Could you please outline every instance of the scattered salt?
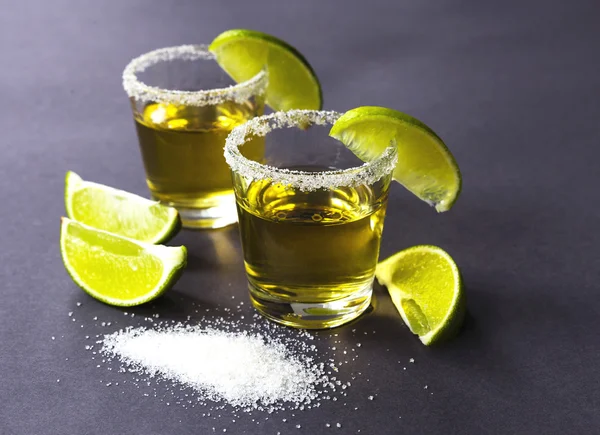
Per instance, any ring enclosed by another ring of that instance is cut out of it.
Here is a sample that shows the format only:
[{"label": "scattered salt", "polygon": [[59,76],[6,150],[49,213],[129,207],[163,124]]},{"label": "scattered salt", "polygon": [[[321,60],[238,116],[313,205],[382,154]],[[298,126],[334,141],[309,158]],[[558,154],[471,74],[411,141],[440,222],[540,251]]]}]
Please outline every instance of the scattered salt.
[{"label": "scattered salt", "polygon": [[[322,365],[315,361],[315,352],[298,340],[294,340],[299,351],[294,351],[292,346],[283,339],[266,331],[250,333],[225,331],[211,327],[191,326],[176,324],[155,329],[139,328],[128,328],[106,336],[102,341],[102,355],[120,360],[129,371],[145,374],[152,378],[156,376],[177,382],[186,387],[193,387],[205,400],[223,401],[233,406],[262,410],[287,408],[298,409],[316,400],[326,392],[331,390],[330,381]],[[232,329],[224,321],[221,329]]]}]

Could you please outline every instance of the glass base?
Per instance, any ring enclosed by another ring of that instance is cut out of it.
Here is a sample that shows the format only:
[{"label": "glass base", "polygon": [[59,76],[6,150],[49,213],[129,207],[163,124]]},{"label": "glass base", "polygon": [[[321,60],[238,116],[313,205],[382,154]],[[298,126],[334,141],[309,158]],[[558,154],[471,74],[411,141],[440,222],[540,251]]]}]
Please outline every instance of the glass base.
[{"label": "glass base", "polygon": [[248,284],[251,302],[260,314],[273,321],[291,327],[307,329],[325,329],[337,327],[349,322],[361,315],[370,305],[372,293],[372,283],[358,291],[345,298],[327,302],[305,303],[296,303],[274,297],[268,293],[249,282]]},{"label": "glass base", "polygon": [[183,227],[190,229],[215,229],[225,227],[239,222],[233,192],[228,193],[206,198],[180,198],[174,195],[161,195],[155,192],[152,192],[153,199],[177,209],[181,218]]},{"label": "glass base", "polygon": [[182,227],[190,229],[213,229],[225,227],[237,223],[238,219],[236,208],[231,209],[230,205],[202,209],[198,208],[186,208],[175,205],[180,215],[182,222]]}]

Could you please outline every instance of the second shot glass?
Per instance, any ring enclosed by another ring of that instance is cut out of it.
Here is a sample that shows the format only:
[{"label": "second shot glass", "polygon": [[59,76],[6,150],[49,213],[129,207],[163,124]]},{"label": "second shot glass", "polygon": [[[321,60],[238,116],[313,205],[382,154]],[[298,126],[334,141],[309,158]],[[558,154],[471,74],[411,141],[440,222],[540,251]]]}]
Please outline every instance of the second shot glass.
[{"label": "second shot glass", "polygon": [[[246,82],[235,84],[219,66],[211,52],[203,45],[184,45],[155,50],[133,59],[123,71],[123,86],[130,99],[148,186],[153,198],[178,209],[185,227],[194,228],[216,228],[235,223],[237,218],[229,168],[222,157],[226,137],[233,128],[256,116],[264,114],[264,93],[267,83],[266,72],[261,72]],[[261,160],[264,150],[264,138],[258,138],[250,143],[246,151],[253,159]]]}]

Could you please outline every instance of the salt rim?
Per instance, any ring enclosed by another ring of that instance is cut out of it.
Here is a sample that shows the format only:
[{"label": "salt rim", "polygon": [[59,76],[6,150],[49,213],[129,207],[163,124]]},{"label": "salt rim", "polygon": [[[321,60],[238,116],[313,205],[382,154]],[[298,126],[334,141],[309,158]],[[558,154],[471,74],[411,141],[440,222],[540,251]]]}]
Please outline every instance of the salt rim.
[{"label": "salt rim", "polygon": [[240,126],[235,127],[227,137],[224,151],[225,159],[233,171],[251,180],[271,179],[273,183],[288,185],[302,191],[312,191],[320,189],[327,189],[344,186],[350,187],[372,184],[393,171],[397,162],[397,149],[395,145],[391,145],[376,159],[363,165],[342,170],[330,170],[317,173],[279,168],[267,165],[248,159],[241,154],[239,149],[246,141],[248,136],[265,136],[274,129],[281,128],[290,128],[310,124],[322,125],[333,124],[343,114],[333,111],[301,110],[291,110],[286,112],[278,112],[253,118]]},{"label": "salt rim", "polygon": [[132,60],[125,68],[122,76],[124,89],[130,98],[146,102],[154,101],[163,103],[193,106],[215,105],[227,101],[243,102],[254,96],[264,94],[268,79],[266,71],[262,71],[247,81],[223,88],[197,91],[187,91],[163,89],[145,84],[137,77],[137,73],[141,73],[148,68],[161,62],[172,61],[176,59],[187,60],[215,60],[215,56],[209,51],[207,45],[182,45],[157,49],[144,54]]}]

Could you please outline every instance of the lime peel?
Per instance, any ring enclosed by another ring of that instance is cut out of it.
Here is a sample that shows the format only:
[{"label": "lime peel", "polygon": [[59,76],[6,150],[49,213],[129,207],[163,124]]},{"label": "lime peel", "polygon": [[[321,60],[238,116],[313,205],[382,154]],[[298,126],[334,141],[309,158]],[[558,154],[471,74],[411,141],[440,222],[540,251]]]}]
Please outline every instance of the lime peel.
[{"label": "lime peel", "polygon": [[266,103],[276,111],[285,111],[293,109],[319,110],[322,106],[322,92],[320,84],[312,67],[300,52],[286,42],[266,33],[245,29],[233,29],[224,32],[217,36],[208,47],[215,56],[218,64],[238,83],[248,80],[266,69],[268,76],[268,83],[266,93]]},{"label": "lime peel", "polygon": [[109,305],[122,306],[130,306],[139,305],[154,299],[173,286],[180,276],[187,262],[187,251],[184,246],[170,247],[145,243],[91,227],[67,218],[62,218],[60,244],[61,254],[65,268],[76,284],[92,297]]},{"label": "lime peel", "polygon": [[343,143],[361,159],[368,162],[376,158],[394,140],[398,148],[398,162],[393,173],[393,178],[422,200],[435,207],[439,213],[450,209],[460,193],[462,182],[460,171],[454,158],[444,143],[432,129],[417,119],[396,110],[374,106],[366,106],[353,109],[343,114],[331,128],[330,135]]},{"label": "lime peel", "polygon": [[377,265],[376,276],[379,283],[387,288],[393,303],[408,327],[426,346],[452,338],[460,329],[466,313],[466,304],[461,274],[454,260],[441,248],[430,245],[419,245],[398,252]]},{"label": "lime peel", "polygon": [[65,206],[68,217],[95,228],[149,243],[159,243],[164,242],[175,235],[181,227],[181,220],[176,209],[125,191],[100,184],[84,180],[74,172],[68,171],[65,178]]}]

